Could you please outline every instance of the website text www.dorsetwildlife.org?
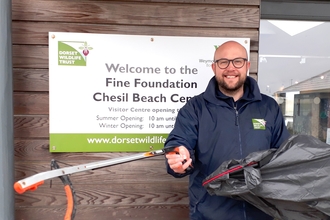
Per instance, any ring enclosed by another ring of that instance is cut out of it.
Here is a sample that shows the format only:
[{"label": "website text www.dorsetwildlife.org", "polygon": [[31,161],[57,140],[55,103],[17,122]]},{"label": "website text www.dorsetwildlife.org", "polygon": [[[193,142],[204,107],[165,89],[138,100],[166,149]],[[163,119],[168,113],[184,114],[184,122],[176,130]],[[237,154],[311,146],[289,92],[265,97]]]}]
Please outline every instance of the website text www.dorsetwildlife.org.
[{"label": "website text www.dorsetwildlife.org", "polygon": [[135,137],[129,138],[131,137],[118,137],[114,136],[113,138],[87,138],[87,142],[90,144],[142,144],[154,144],[165,143],[166,139],[165,137],[161,136],[149,136],[149,135],[142,138]]}]

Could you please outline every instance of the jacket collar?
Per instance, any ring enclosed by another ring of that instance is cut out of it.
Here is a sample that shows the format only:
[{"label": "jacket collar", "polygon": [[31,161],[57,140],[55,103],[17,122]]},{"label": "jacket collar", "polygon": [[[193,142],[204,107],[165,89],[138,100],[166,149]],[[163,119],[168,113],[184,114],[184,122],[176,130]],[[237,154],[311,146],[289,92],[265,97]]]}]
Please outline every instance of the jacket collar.
[{"label": "jacket collar", "polygon": [[[213,76],[209,82],[209,83],[203,95],[203,98],[209,102],[218,105],[223,105],[225,101],[225,103],[232,103],[233,101],[232,97],[229,97],[225,95],[218,89],[218,85],[216,81],[215,76]],[[242,102],[244,103],[252,101],[257,101],[262,99],[260,91],[258,86],[256,80],[249,76],[248,75],[244,84],[244,92],[243,97],[241,97],[238,101],[238,102]]]}]

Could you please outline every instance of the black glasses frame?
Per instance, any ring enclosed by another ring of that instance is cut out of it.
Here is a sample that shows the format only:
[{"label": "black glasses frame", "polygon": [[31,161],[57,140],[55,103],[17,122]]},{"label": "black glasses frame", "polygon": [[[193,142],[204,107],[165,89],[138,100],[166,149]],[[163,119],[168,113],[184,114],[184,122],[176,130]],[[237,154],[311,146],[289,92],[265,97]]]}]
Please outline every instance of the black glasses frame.
[{"label": "black glasses frame", "polygon": [[[230,62],[232,63],[235,68],[239,68],[238,69],[243,67],[247,61],[247,58],[243,58],[239,57],[240,58],[236,58],[231,60],[224,58],[219,59],[214,61],[214,63],[217,63],[217,66],[221,69],[225,69],[229,66]],[[220,61],[228,61],[228,63],[226,67],[220,67],[219,62]],[[241,63],[243,63],[242,66],[236,66],[234,61],[238,61],[236,60],[241,60],[245,61]]]}]

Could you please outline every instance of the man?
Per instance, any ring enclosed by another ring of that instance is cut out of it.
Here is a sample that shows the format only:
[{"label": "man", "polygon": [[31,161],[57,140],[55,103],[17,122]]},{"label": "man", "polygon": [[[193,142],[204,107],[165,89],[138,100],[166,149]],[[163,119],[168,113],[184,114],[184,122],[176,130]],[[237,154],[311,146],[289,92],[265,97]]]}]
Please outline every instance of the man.
[{"label": "man", "polygon": [[266,220],[272,218],[248,203],[243,201],[214,195],[210,196],[202,185],[202,181],[226,160],[245,158],[249,153],[270,148],[277,148],[289,137],[280,108],[274,99],[265,95],[261,94],[256,81],[247,75],[250,65],[247,59],[247,51],[242,45],[234,41],[228,41],[218,47],[214,55],[214,61],[212,68],[215,76],[210,81],[205,91],[201,94],[192,98],[180,109],[174,127],[165,143],[165,147],[178,147],[180,154],[166,154],[168,173],[176,177],[189,175],[190,220]]}]

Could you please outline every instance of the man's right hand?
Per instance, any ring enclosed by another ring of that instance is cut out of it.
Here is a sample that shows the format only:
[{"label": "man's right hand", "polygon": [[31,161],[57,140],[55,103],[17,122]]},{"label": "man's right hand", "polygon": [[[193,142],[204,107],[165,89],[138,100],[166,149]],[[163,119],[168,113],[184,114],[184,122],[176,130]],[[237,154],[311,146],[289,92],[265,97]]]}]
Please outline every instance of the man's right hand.
[{"label": "man's right hand", "polygon": [[192,159],[190,158],[190,154],[186,147],[182,146],[177,146],[179,147],[175,147],[175,153],[173,153],[171,152],[166,154],[167,161],[170,167],[174,172],[183,174],[190,165],[191,167]]}]

